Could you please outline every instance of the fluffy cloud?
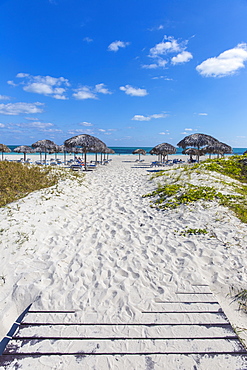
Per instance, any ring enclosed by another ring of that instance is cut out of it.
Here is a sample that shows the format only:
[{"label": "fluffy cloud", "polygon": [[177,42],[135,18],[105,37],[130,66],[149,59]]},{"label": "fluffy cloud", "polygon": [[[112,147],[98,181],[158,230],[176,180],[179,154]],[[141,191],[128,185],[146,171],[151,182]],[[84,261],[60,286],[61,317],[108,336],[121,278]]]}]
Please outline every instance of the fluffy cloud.
[{"label": "fluffy cloud", "polygon": [[[173,37],[165,35],[162,41],[151,48],[148,56],[154,59],[155,62],[150,64],[144,65],[141,67],[147,69],[166,68],[170,60],[173,65],[187,62],[193,58],[192,54],[186,50],[187,46],[187,41],[180,42]],[[178,54],[170,59],[169,54],[173,54]]]},{"label": "fluffy cloud", "polygon": [[107,94],[112,94],[112,92],[111,92],[107,89],[103,83],[95,85],[95,91],[100,93]]},{"label": "fluffy cloud", "polygon": [[171,60],[172,64],[176,64],[185,63],[191,60],[193,57],[191,53],[187,51],[184,51],[178,54],[178,55],[173,57]]},{"label": "fluffy cloud", "polygon": [[142,65],[142,68],[149,69],[155,69],[160,67],[161,68],[165,68],[166,64],[167,66],[168,61],[160,58],[157,58],[156,62],[154,63],[149,64],[145,65]]},{"label": "fluffy cloud", "polygon": [[94,134],[93,130],[89,129],[87,129],[83,130],[83,133],[81,129],[75,129],[73,130],[69,130],[68,133],[70,135],[76,135],[85,134],[94,135]]},{"label": "fluffy cloud", "polygon": [[78,100],[94,99],[98,99],[97,98],[96,94],[92,91],[91,91],[89,87],[88,87],[85,86],[78,89],[74,91],[76,91],[73,95],[74,98]]},{"label": "fluffy cloud", "polygon": [[[56,99],[60,99],[64,100],[68,98],[64,95],[68,86],[70,86],[69,81],[63,77],[56,78],[49,76],[34,76],[24,73],[18,73],[15,77],[25,79],[22,83],[24,85],[23,90],[27,92],[36,93],[41,94],[46,96],[50,96]],[[10,83],[11,81],[7,82]]]},{"label": "fluffy cloud", "polygon": [[164,36],[163,41],[157,44],[152,48],[150,50],[150,56],[152,57],[156,57],[162,55],[164,55],[168,53],[177,52],[181,51],[181,45],[177,42],[179,41],[175,40],[172,36]]},{"label": "fluffy cloud", "polygon": [[0,128],[6,127],[5,126],[5,125],[1,123],[0,124]]},{"label": "fluffy cloud", "polygon": [[0,100],[10,100],[10,97],[5,95],[0,95]]},{"label": "fluffy cloud", "polygon": [[163,114],[164,113],[160,114],[155,114],[147,116],[139,115],[135,115],[132,119],[132,120],[141,121],[149,121],[153,118],[155,119],[162,118],[166,118],[167,116],[167,114]]},{"label": "fluffy cloud", "polygon": [[205,113],[198,113],[198,115],[203,116],[207,116],[209,114]]},{"label": "fluffy cloud", "polygon": [[93,124],[88,122],[83,122],[79,123],[80,125],[88,127],[91,126],[93,126]]},{"label": "fluffy cloud", "polygon": [[132,120],[141,121],[149,121],[151,120],[150,116],[136,115],[132,118]]},{"label": "fluffy cloud", "polygon": [[39,113],[43,112],[43,109],[40,107],[44,104],[38,102],[34,103],[28,103],[20,102],[18,103],[0,104],[0,114],[9,115],[29,114]]},{"label": "fluffy cloud", "polygon": [[204,61],[195,68],[202,76],[209,77],[222,77],[234,74],[240,69],[245,67],[244,62],[247,61],[247,43],[242,43],[233,48],[225,51],[218,56],[210,58]]},{"label": "fluffy cloud", "polygon": [[78,100],[93,99],[98,99],[97,95],[98,93],[107,94],[112,94],[106,87],[102,82],[101,84],[97,84],[94,88],[86,86],[83,86],[75,90],[74,89],[75,93],[73,95],[74,98]]},{"label": "fluffy cloud", "polygon": [[148,92],[145,90],[147,89],[135,88],[129,85],[124,85],[126,86],[122,86],[119,88],[122,92],[123,91],[128,95],[133,96],[137,96],[142,97],[148,95]]},{"label": "fluffy cloud", "polygon": [[94,40],[88,37],[86,37],[82,40],[88,43],[92,42]]},{"label": "fluffy cloud", "polygon": [[[24,127],[32,128],[41,129],[43,130],[53,126],[55,126],[51,123],[42,122],[38,121],[33,121],[35,122],[30,122],[18,123],[14,125],[20,127],[26,128]],[[49,130],[51,130],[50,128]]]},{"label": "fluffy cloud", "polygon": [[115,51],[115,52],[119,50],[119,48],[124,48],[130,44],[129,42],[117,41],[112,42],[108,47],[108,50],[111,51]]}]

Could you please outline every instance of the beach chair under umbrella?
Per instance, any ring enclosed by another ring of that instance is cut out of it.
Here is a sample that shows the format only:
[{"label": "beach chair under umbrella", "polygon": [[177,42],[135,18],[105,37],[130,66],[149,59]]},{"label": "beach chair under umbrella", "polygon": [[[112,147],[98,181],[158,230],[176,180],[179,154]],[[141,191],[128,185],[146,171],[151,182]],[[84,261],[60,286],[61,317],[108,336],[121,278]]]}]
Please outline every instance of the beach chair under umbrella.
[{"label": "beach chair under umbrella", "polygon": [[57,146],[53,141],[49,140],[40,140],[32,144],[32,148],[36,149],[36,151],[43,152],[45,153],[45,163],[46,165],[47,153],[48,152],[54,150],[56,150]]},{"label": "beach chair under umbrella", "polygon": [[15,152],[19,153],[23,153],[24,157],[24,161],[26,161],[26,153],[34,153],[35,151],[34,149],[28,146],[26,146],[22,145],[24,146],[19,146],[14,149]]},{"label": "beach chair under umbrella", "polygon": [[[187,136],[178,143],[177,145],[182,148],[185,149],[188,147],[193,147],[198,149],[199,150],[207,145],[214,145],[218,143],[219,143],[219,141],[213,137],[206,134],[196,133]],[[197,159],[199,162],[199,154],[198,152]]]},{"label": "beach chair under umbrella", "polygon": [[139,154],[139,162],[140,160],[140,155],[146,155],[146,151],[143,149],[136,149],[131,153],[134,154]]},{"label": "beach chair under umbrella", "polygon": [[78,147],[83,149],[84,157],[84,166],[85,170],[87,169],[86,158],[86,154],[89,152],[95,152],[93,153],[101,152],[106,148],[106,144],[104,143],[99,139],[93,136],[86,134],[80,134],[82,135],[78,135],[66,140],[63,144],[67,147]]}]

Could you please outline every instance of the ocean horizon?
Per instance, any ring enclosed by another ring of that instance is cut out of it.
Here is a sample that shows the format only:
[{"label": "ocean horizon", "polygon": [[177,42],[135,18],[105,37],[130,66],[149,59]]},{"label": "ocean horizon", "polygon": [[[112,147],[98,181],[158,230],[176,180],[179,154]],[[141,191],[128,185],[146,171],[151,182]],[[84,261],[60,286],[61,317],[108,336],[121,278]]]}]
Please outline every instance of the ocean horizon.
[{"label": "ocean horizon", "polygon": [[[115,151],[115,155],[118,154],[132,154],[133,151],[138,148],[143,149],[149,154],[150,150],[154,147],[148,147],[142,146],[136,147],[138,146],[132,147],[118,147],[110,146],[108,147],[112,149]],[[7,145],[11,150],[11,152],[9,153],[5,153],[5,155],[19,155],[22,153],[18,153],[14,152],[14,149],[21,145]],[[233,154],[240,155],[242,155],[247,149],[247,148],[233,148]],[[182,154],[182,148],[178,148],[177,146],[177,152],[174,154],[170,154],[173,155],[178,155]],[[88,153],[89,155],[94,153]],[[39,155],[39,153],[36,154]]]}]

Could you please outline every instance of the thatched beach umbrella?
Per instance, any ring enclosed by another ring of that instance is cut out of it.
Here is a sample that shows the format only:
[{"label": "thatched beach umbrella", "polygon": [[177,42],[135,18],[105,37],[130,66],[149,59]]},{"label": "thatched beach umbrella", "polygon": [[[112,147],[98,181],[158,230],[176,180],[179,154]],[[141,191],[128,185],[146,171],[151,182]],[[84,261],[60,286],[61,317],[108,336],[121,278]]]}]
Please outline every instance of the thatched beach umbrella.
[{"label": "thatched beach umbrella", "polygon": [[0,151],[2,152],[2,161],[4,158],[4,154],[3,153],[6,153],[11,152],[11,149],[4,144],[0,144]]},{"label": "thatched beach umbrella", "polygon": [[168,154],[175,154],[176,152],[176,148],[172,145],[168,143],[162,143],[155,146],[155,147],[151,149],[150,154],[152,154],[161,155],[165,157],[167,155],[168,157]]},{"label": "thatched beach umbrella", "polygon": [[182,154],[190,155],[190,159],[191,161],[193,160],[192,156],[198,156],[196,157],[203,155],[204,155],[204,151],[203,153],[202,150],[199,150],[195,148],[186,148],[188,149],[184,149],[182,152]]},{"label": "thatched beach umbrella", "polygon": [[[177,144],[178,146],[183,148],[184,149],[188,147],[194,147],[198,149],[198,150],[203,147],[207,145],[213,145],[217,143],[219,143],[219,141],[213,137],[209,135],[199,133],[195,133],[188,136],[187,136],[183,139]],[[199,162],[199,154],[197,157]]]},{"label": "thatched beach umbrella", "polygon": [[85,159],[85,163],[84,165],[86,171],[86,153],[90,152],[90,151],[95,153],[100,152],[102,152],[106,146],[101,140],[93,136],[86,134],[80,134],[82,135],[78,135],[66,140],[64,143],[65,146],[70,147],[79,147],[83,149],[83,151]]},{"label": "thatched beach umbrella", "polygon": [[139,162],[140,160],[140,155],[146,155],[146,151],[143,149],[136,149],[131,153],[134,154],[139,154]]},{"label": "thatched beach umbrella", "polygon": [[212,154],[216,154],[224,156],[224,154],[232,154],[232,147],[224,143],[220,142],[217,143],[212,145],[209,145],[204,148],[203,149],[205,153]]},{"label": "thatched beach umbrella", "polygon": [[[112,149],[108,147],[105,147],[103,150],[104,156],[104,160],[105,158],[105,154],[107,154],[107,159],[109,156],[109,154],[115,154],[115,151]],[[96,156],[96,160],[97,162],[97,158]],[[96,155],[97,157],[97,152]]]},{"label": "thatched beach umbrella", "polygon": [[26,153],[34,153],[35,151],[34,149],[28,146],[23,146],[25,145],[17,147],[13,150],[18,153],[23,153],[24,155],[24,161],[26,161]]},{"label": "thatched beach umbrella", "polygon": [[49,152],[56,149],[57,147],[57,146],[53,141],[49,140],[40,140],[32,144],[32,147],[36,149],[36,151],[43,152],[45,153],[45,163],[46,165],[47,152]]}]

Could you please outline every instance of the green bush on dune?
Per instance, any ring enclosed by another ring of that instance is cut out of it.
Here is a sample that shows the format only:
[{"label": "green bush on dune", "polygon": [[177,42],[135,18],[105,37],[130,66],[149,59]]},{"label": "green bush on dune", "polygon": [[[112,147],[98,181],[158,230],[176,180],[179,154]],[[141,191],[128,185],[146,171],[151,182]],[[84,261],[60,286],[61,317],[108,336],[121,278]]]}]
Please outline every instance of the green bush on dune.
[{"label": "green bush on dune", "polygon": [[165,183],[164,185],[159,184],[157,189],[151,193],[144,195],[144,197],[157,197],[153,204],[162,209],[175,208],[182,204],[186,204],[200,200],[209,201],[215,200],[232,210],[241,221],[247,223],[247,186],[244,184],[247,183],[247,156],[233,156],[226,159],[210,159],[190,167],[181,168],[182,173],[190,179],[193,173],[205,173],[205,171],[214,171],[239,181],[237,184],[233,184],[229,178],[229,182],[222,180],[222,184],[226,184],[231,187],[234,192],[240,195],[224,194],[212,186],[204,186],[194,185],[185,180],[185,177],[174,175],[171,170],[162,171],[155,177],[159,177],[163,176],[166,182],[167,182],[169,178],[168,174],[170,173],[170,179],[175,179],[176,183],[169,184]]}]

